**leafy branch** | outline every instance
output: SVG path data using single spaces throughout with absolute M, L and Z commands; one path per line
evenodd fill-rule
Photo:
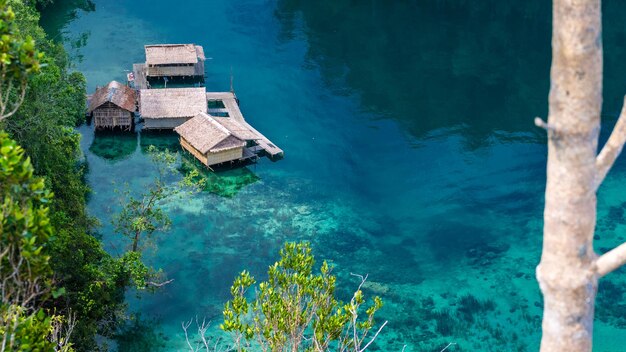
M 326 261 L 322 263 L 319 274 L 314 274 L 313 270 L 315 261 L 308 243 L 287 243 L 280 252 L 281 259 L 268 269 L 268 280 L 259 284 L 255 298 L 251 303 L 247 300 L 247 292 L 257 282 L 247 271 L 243 271 L 235 280 L 231 289 L 232 299 L 226 303 L 223 311 L 224 319 L 221 329 L 232 334 L 235 351 L 259 350 L 266 351 L 327 351 L 331 349 L 342 351 L 364 351 L 369 348 L 387 323 L 383 323 L 371 338 L 367 339 L 368 334 L 375 326 L 374 315 L 384 305 L 379 297 L 374 297 L 371 304 L 365 311 L 366 316 L 365 320 L 359 320 L 359 313 L 366 301 L 361 289 L 368 276 L 360 276 L 361 282 L 349 303 L 343 304 L 334 298 L 336 278 L 331 274 L 332 268 Z
M 39 72 L 42 65 L 40 62 L 43 58 L 43 54 L 38 52 L 35 47 L 35 42 L 32 37 L 28 36 L 22 39 L 19 35 L 15 21 L 15 14 L 9 5 L 7 0 L 0 0 L 0 121 L 14 114 L 23 102 L 26 94 L 28 79 L 31 75 Z
M 177 182 L 172 182 L 171 178 L 177 173 L 178 154 L 166 149 L 162 151 L 151 145 L 148 149 L 149 156 L 157 170 L 157 174 L 151 183 L 146 187 L 147 191 L 136 196 L 132 194 L 128 187 L 121 193 L 120 202 L 122 210 L 114 216 L 112 222 L 115 227 L 116 232 L 121 234 L 130 239 L 130 250 L 123 255 L 121 259 L 126 269 L 129 280 L 133 282 L 136 288 L 140 289 L 160 287 L 172 282 L 172 280 L 162 280 L 160 272 L 156 272 L 142 262 L 141 253 L 144 246 L 142 242 L 151 238 L 155 232 L 165 231 L 171 226 L 171 220 L 163 207 L 177 197 L 181 197 L 196 192 L 203 187 L 202 180 L 197 181 L 198 173 L 194 169 Z

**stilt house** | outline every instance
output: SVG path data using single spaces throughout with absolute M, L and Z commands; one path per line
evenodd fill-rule
M 254 139 L 256 135 L 233 119 L 221 117 L 214 117 L 202 112 L 195 117 L 174 129 L 179 135 L 181 146 L 193 155 L 205 165 L 209 167 L 218 164 L 234 161 L 239 161 L 252 158 L 256 158 L 256 155 L 246 148 L 247 141 Z
M 144 129 L 172 129 L 182 124 L 193 117 L 202 112 L 206 114 L 207 110 L 206 92 L 204 88 L 169 88 L 165 89 L 141 89 L 139 95 L 139 112 L 144 121 Z
M 133 122 L 133 114 L 136 109 L 136 91 L 116 81 L 113 81 L 103 87 L 98 88 L 89 101 L 88 113 L 93 115 L 93 122 L 96 129 L 114 128 L 119 127 L 124 130 L 131 130 Z
M 203 48 L 200 46 L 192 44 L 159 44 L 157 45 L 145 45 L 145 51 L 146 61 L 145 65 L 146 69 L 146 74 L 148 78 L 155 77 L 187 77 L 200 76 L 204 77 L 204 64 L 205 58 Z

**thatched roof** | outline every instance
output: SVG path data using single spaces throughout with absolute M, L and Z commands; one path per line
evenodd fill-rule
M 220 123 L 218 119 L 205 113 L 201 113 L 174 129 L 177 133 L 196 149 L 203 154 L 210 152 L 217 152 L 229 149 L 245 147 L 246 142 L 239 138 L 227 128 Z
M 204 52 L 203 47 L 198 45 L 195 45 L 196 52 L 198 60 L 203 61 L 205 61 L 206 60 Z
M 231 132 L 235 136 L 242 140 L 255 140 L 261 138 L 257 134 L 251 131 L 245 127 L 236 120 L 232 118 L 228 117 L 211 117 Z
M 205 93 L 205 88 L 177 88 L 155 89 L 140 89 L 140 104 L 139 112 L 143 118 L 169 118 L 192 117 L 201 112 L 207 112 L 207 103 Z
M 90 113 L 97 108 L 106 103 L 110 102 L 121 108 L 131 112 L 135 111 L 136 94 L 134 90 L 116 81 L 111 81 L 110 83 L 103 87 L 98 88 L 89 101 L 89 105 L 88 112 Z
M 197 46 L 193 44 L 159 44 L 155 45 L 145 45 L 146 65 L 179 64 L 195 64 L 200 60 L 204 61 L 205 59 L 203 48 L 201 46 Z

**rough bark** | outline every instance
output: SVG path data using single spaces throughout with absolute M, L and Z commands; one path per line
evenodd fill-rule
M 597 289 L 598 276 L 595 270 L 595 256 L 592 243 L 596 218 L 596 158 L 602 98 L 602 49 L 600 0 L 553 0 L 553 21 L 551 86 L 549 98 L 547 180 L 544 219 L 544 240 L 541 261 L 537 269 L 537 276 L 544 299 L 543 334 L 540 351 L 590 351 L 592 345 L 594 302 Z

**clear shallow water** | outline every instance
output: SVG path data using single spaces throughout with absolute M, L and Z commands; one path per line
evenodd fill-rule
M 112 79 L 122 80 L 133 62 L 143 61 L 143 44 L 161 42 L 194 42 L 204 46 L 207 60 L 207 89 L 228 91 L 231 68 L 245 118 L 287 152 L 285 159 L 273 164 L 265 159 L 255 166 L 210 177 L 210 187 L 199 195 L 175 202 L 167 208 L 174 223 L 170 232 L 156 236 L 148 259 L 175 281 L 154 294 L 129 295 L 131 311 L 140 311 L 144 323 L 130 329 L 119 341 L 119 350 L 183 350 L 181 322 L 197 315 L 213 319 L 216 332 L 233 277 L 245 267 L 261 278 L 285 240 L 311 240 L 317 258 L 334 261 L 343 296 L 357 284 L 348 273 L 369 273 L 368 294 L 381 294 L 386 304 L 379 318 L 391 321 L 378 344 L 379 350 L 438 351 L 449 342 L 457 342 L 449 351 L 537 350 L 540 336 L 541 297 L 533 274 L 540 257 L 546 142 L 532 124 L 533 116 L 546 116 L 550 54 L 550 7 L 540 0 L 516 6 L 494 1 L 478 5 L 471 2 L 433 1 L 428 6 L 414 2 L 369 2 L 325 1 L 310 3 L 295 1 L 189 1 L 178 8 L 165 1 L 95 1 L 95 12 L 57 7 L 42 20 L 49 32 L 65 42 L 77 68 L 86 74 L 90 91 Z M 126 135 L 94 134 L 89 126 L 82 126 L 83 149 L 90 166 L 89 182 L 94 191 L 88 207 L 102 222 L 102 238 L 108 250 L 117 254 L 125 247 L 122 239 L 114 234 L 109 220 L 118 208 L 111 175 L 138 192 L 155 173 L 145 154 L 146 145 L 177 148 L 176 138 L 170 134 Z M 619 19 L 626 10 L 614 4 L 605 11 L 606 82 L 605 87 L 605 134 L 611 127 L 626 88 L 625 72 L 619 65 L 626 52 L 618 46 L 626 31 Z M 601 287 L 597 310 L 595 351 L 618 351 L 626 337 L 626 302 L 609 310 L 617 302 L 625 302 L 623 272 L 614 274 Z M 619 243 L 626 234 L 625 222 L 624 161 L 620 161 L 600 191 L 597 251 L 602 251 Z

